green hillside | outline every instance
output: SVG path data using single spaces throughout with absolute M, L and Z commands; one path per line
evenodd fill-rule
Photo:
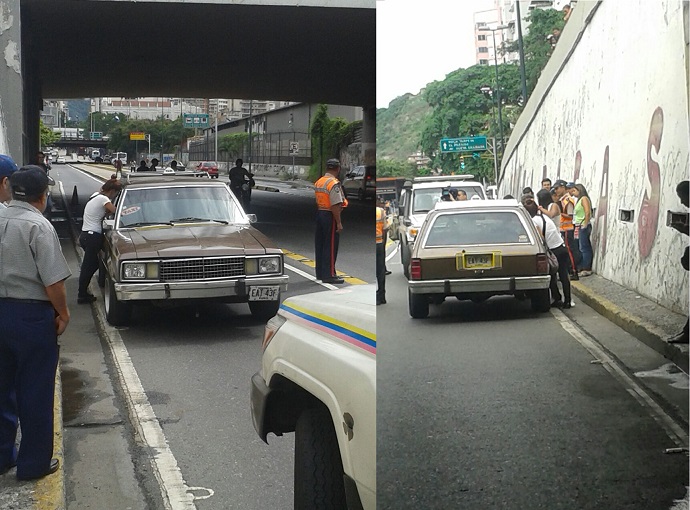
M 419 149 L 422 132 L 427 118 L 431 113 L 431 108 L 425 101 L 421 92 L 419 95 L 407 94 L 392 100 L 388 108 L 378 109 L 376 113 L 376 129 L 377 159 L 387 159 L 406 163 L 408 157 Z

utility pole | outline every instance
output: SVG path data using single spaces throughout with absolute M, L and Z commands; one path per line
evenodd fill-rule
M 521 84 L 522 88 L 523 105 L 527 103 L 526 73 L 525 68 L 525 63 L 522 32 L 521 25 L 520 0 L 516 0 L 516 14 L 517 18 L 518 38 L 519 59 L 520 65 Z
M 249 162 L 248 165 L 249 167 L 248 172 L 251 173 L 252 159 L 252 145 L 253 141 L 252 132 L 253 129 L 252 124 L 252 118 L 253 100 L 250 99 L 249 118 L 249 151 L 248 158 Z

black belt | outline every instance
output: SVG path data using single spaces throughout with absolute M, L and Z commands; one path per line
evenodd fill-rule
M 46 300 L 29 299 L 7 298 L 0 298 L 0 302 L 20 303 L 27 304 L 40 304 L 51 305 L 51 302 Z
M 90 231 L 83 231 L 80 233 L 85 234 L 91 235 L 95 234 L 102 235 L 102 232 Z

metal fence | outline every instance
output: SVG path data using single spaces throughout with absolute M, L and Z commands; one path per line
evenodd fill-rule
M 223 162 L 229 161 L 233 162 L 238 157 L 256 164 L 292 165 L 293 157 L 290 153 L 291 143 L 297 142 L 299 150 L 294 159 L 294 165 L 307 166 L 312 164 L 311 149 L 311 141 L 309 133 L 288 131 L 268 134 L 258 134 L 253 137 L 250 158 L 248 141 L 244 146 L 240 154 L 229 154 L 219 148 L 218 153 L 218 161 Z M 215 157 L 215 140 L 212 136 L 205 140 L 191 144 L 189 150 L 189 161 L 212 161 Z

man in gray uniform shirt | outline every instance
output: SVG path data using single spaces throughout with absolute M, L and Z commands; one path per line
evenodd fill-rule
M 4 473 L 16 463 L 18 480 L 37 479 L 57 471 L 60 462 L 52 458 L 54 433 L 53 426 L 54 387 L 58 358 L 57 337 L 65 331 L 70 319 L 64 282 L 71 274 L 54 228 L 41 214 L 46 205 L 49 180 L 47 174 L 39 167 L 30 164 L 13 173 L 9 179 L 13 199 L 7 208 L 0 210 L 0 473 Z M 19 454 L 15 457 L 14 452 L 17 430 L 15 415 L 19 417 L 22 433 Z M 16 402 L 11 396 L 16 393 Z

